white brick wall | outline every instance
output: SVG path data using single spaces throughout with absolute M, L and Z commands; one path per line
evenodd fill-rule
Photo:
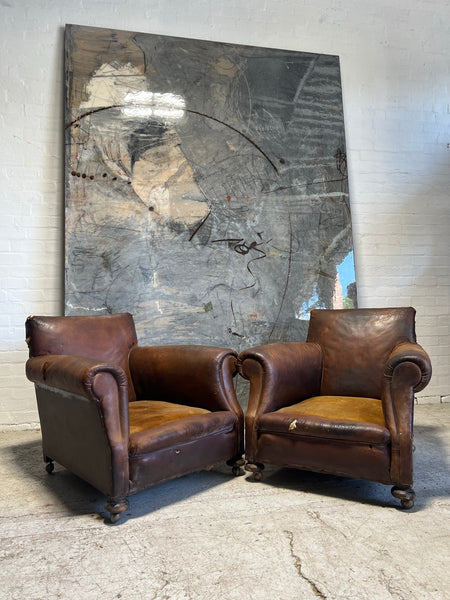
M 0 3 L 0 120 L 2 139 L 0 146 L 0 278 L 0 357 L 0 427 L 19 427 L 37 422 L 33 388 L 24 377 L 24 364 L 27 354 L 24 338 L 24 320 L 29 313 L 56 314 L 62 313 L 63 213 L 62 109 L 63 95 L 63 30 L 65 23 L 72 23 L 340 55 L 341 63 L 359 300 L 361 306 L 416 306 L 418 339 L 431 355 L 435 376 L 418 401 L 448 401 L 450 394 L 449 364 L 450 216 L 450 131 L 449 60 L 450 52 L 450 6 L 446 0 L 272 0 L 89 0 L 6 0 Z

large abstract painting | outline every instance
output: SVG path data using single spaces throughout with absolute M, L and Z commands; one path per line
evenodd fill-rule
M 311 308 L 355 307 L 356 293 L 339 59 L 332 56 L 70 25 L 66 27 L 66 265 L 66 314 L 93 314 L 128 311 L 134 315 L 141 343 L 195 343 L 241 348 L 281 340 L 304 340 Z

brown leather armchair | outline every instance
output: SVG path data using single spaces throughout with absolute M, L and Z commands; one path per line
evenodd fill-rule
M 412 307 L 386 309 L 312 310 L 306 343 L 274 343 L 246 350 L 239 355 L 239 372 L 250 381 L 250 396 L 246 422 L 246 467 L 259 481 L 264 463 L 369 480 L 392 485 L 392 493 L 406 509 L 414 506 L 412 450 L 414 393 L 424 388 L 431 378 L 431 364 L 427 354 L 415 341 L 415 311 Z
M 128 507 L 127 496 L 161 482 L 209 467 L 221 461 L 227 461 L 237 475 L 243 462 L 243 413 L 234 393 L 233 378 L 236 372 L 236 354 L 233 350 L 202 346 L 167 346 L 139 347 L 132 315 L 125 313 L 112 315 L 69 317 L 29 317 L 26 323 L 26 332 L 30 355 L 26 365 L 26 375 L 35 385 L 42 435 L 44 459 L 49 473 L 53 472 L 53 460 L 59 463 L 104 493 L 108 500 L 105 507 L 114 523 Z

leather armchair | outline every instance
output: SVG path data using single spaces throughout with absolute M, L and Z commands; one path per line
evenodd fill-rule
M 274 343 L 246 350 L 240 354 L 238 361 L 241 375 L 250 381 L 250 396 L 246 422 L 246 469 L 253 472 L 255 479 L 261 480 L 264 463 L 375 481 L 393 485 L 392 494 L 400 500 L 404 509 L 414 506 L 413 475 L 413 416 L 414 394 L 426 386 L 431 376 L 431 364 L 427 354 L 415 341 L 415 311 L 412 307 L 386 309 L 311 310 L 307 341 L 303 343 Z
M 243 462 L 243 413 L 234 393 L 233 378 L 236 372 L 236 354 L 233 350 L 203 346 L 167 346 L 139 347 L 132 315 L 125 313 L 112 315 L 68 317 L 29 317 L 26 323 L 26 333 L 30 354 L 26 367 L 26 375 L 35 385 L 42 435 L 44 459 L 47 463 L 47 471 L 51 473 L 56 461 L 107 495 L 106 509 L 114 523 L 128 507 L 127 496 L 164 481 L 206 468 L 225 460 L 237 475 Z

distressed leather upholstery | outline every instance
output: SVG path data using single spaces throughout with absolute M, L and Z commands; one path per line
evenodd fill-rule
M 203 346 L 163 346 L 139 347 L 132 315 L 126 313 L 112 315 L 68 317 L 29 317 L 26 323 L 26 333 L 30 354 L 26 367 L 27 377 L 35 384 L 42 434 L 44 459 L 49 463 L 48 471 L 53 470 L 53 461 L 57 461 L 104 493 L 108 499 L 106 507 L 114 522 L 128 505 L 126 496 L 166 480 L 209 467 L 221 461 L 228 461 L 236 474 L 243 463 L 243 414 L 235 396 L 233 378 L 236 372 L 236 354 L 233 350 Z
M 414 393 L 424 388 L 431 378 L 431 364 L 427 354 L 415 341 L 415 310 L 409 307 L 385 309 L 312 310 L 306 343 L 275 343 L 249 349 L 241 353 L 238 360 L 240 373 L 250 381 L 250 396 L 246 422 L 246 451 L 247 467 L 259 480 L 264 463 L 377 481 L 394 485 L 392 493 L 401 500 L 405 508 L 412 507 L 414 503 L 412 446 Z

